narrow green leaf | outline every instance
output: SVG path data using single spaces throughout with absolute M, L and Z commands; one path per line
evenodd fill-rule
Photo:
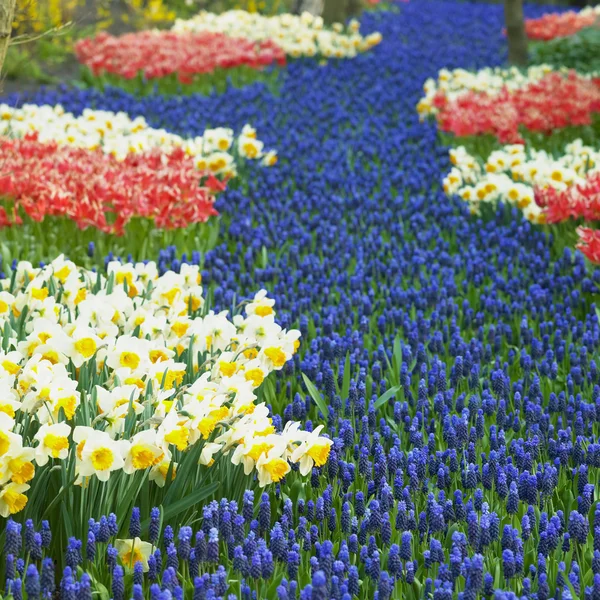
M 74 483 L 76 478 L 74 478 L 65 485 L 64 484 L 58 494 L 54 497 L 50 503 L 46 508 L 45 512 L 43 513 L 42 517 L 45 517 L 53 506 L 59 502 L 65 493 L 69 492 Z
M 106 587 L 103 585 L 97 582 L 95 582 L 94 587 L 95 587 L 95 591 L 99 596 L 100 600 L 108 600 L 110 599 L 110 595 Z
M 393 357 L 395 358 L 396 362 L 397 368 L 400 368 L 402 364 L 402 355 L 401 342 L 399 337 L 396 337 L 394 341 L 393 348 Z
M 262 246 L 261 252 L 262 266 L 265 269 L 268 263 L 268 252 L 266 247 Z
M 218 489 L 220 482 L 213 482 L 212 484 L 199 488 L 199 489 L 178 501 L 168 504 L 164 509 L 164 515 L 163 519 L 166 520 L 173 518 L 211 495 Z
M 139 478 L 139 482 L 135 483 L 135 478 L 128 487 L 124 495 L 119 499 L 119 503 L 117 511 L 117 515 L 123 515 L 130 510 L 129 509 L 135 505 L 136 500 L 139 496 L 139 493 L 144 483 L 145 478 L 148 476 L 145 472 L 142 477 Z
M 374 406 L 375 410 L 379 409 L 379 408 L 387 403 L 389 399 L 395 395 L 400 389 L 400 386 L 394 386 L 385 392 L 375 401 Z
M 310 395 L 319 409 L 325 418 L 327 416 L 328 412 L 327 406 L 325 402 L 320 393 L 312 381 L 302 372 L 302 377 L 305 384 Z

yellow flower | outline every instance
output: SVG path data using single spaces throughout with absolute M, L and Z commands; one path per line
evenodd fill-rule
M 227 377 L 231 377 L 236 371 L 237 366 L 235 362 L 219 361 L 219 369 L 222 374 Z
M 124 456 L 129 448 L 129 442 L 124 440 L 117 441 L 112 439 L 106 432 L 93 429 L 89 427 L 78 426 L 73 433 L 73 440 L 77 443 L 85 442 L 83 446 L 77 448 L 78 462 L 77 466 L 80 477 L 95 475 L 102 481 L 108 481 L 111 472 L 122 469 L 124 464 Z
M 265 348 L 265 354 L 271 361 L 276 368 L 284 365 L 287 360 L 285 353 L 279 348 L 275 347 Z
M 6 472 L 0 475 L 5 482 L 8 479 L 17 484 L 24 484 L 33 479 L 35 473 L 35 469 L 32 461 L 34 456 L 34 452 L 33 448 L 23 447 L 10 453 L 10 458 L 5 462 Z
M 167 443 L 175 445 L 177 449 L 184 452 L 187 448 L 189 437 L 190 434 L 188 428 L 184 426 L 181 426 L 174 429 L 167 434 L 166 434 L 164 438 Z
M 73 395 L 64 397 L 57 400 L 56 405 L 56 413 L 62 408 L 64 412 L 67 419 L 72 419 L 75 413 L 77 406 L 77 398 Z
M 34 299 L 39 300 L 44 300 L 48 297 L 48 293 L 49 293 L 47 288 L 32 288 L 31 290 L 31 294 Z
M 58 457 L 62 451 L 68 448 L 68 441 L 67 437 L 48 433 L 44 438 L 44 444 L 50 449 L 51 453 L 54 458 Z
M 252 381 L 254 387 L 260 386 L 264 379 L 264 375 L 263 371 L 259 368 L 255 368 L 249 370 L 245 372 L 245 379 L 248 381 Z
M 91 454 L 91 461 L 94 468 L 95 469 L 100 471 L 109 469 L 112 465 L 114 461 L 114 453 L 110 448 L 106 447 L 101 447 L 94 450 Z
M 290 470 L 290 467 L 287 461 L 279 457 L 269 457 L 269 454 L 263 454 L 257 463 L 257 467 L 259 474 L 259 485 L 262 487 L 270 483 L 281 481 Z
M 299 468 L 301 475 L 306 476 L 312 470 L 313 465 L 322 466 L 327 462 L 332 444 L 332 440 L 319 435 L 324 426 L 319 426 L 311 432 L 304 434 L 304 439 L 292 454 L 291 460 L 299 463 Z
M 0 516 L 5 518 L 10 515 L 18 513 L 26 506 L 28 500 L 23 492 L 27 491 L 30 486 L 26 484 L 19 484 L 10 482 L 0 490 Z
M 135 353 L 126 351 L 121 353 L 119 360 L 121 366 L 134 370 L 139 366 L 140 361 L 140 357 Z
M 91 337 L 87 337 L 77 340 L 74 345 L 76 350 L 85 358 L 89 358 L 96 352 L 97 346 L 95 341 Z
M 141 538 L 137 537 L 133 539 L 117 539 L 115 542 L 115 547 L 118 552 L 120 559 L 125 567 L 133 568 L 137 562 L 142 564 L 144 572 L 147 572 L 149 568 L 148 563 L 148 559 L 153 550 L 152 544 L 139 540 Z
M 319 467 L 323 466 L 326 463 L 330 453 L 331 444 L 325 443 L 317 443 L 312 446 L 308 449 L 307 454 L 313 459 L 316 466 Z
M 155 349 L 150 351 L 149 356 L 150 360 L 153 364 L 159 362 L 163 362 L 169 360 L 169 357 L 166 351 L 159 349 Z

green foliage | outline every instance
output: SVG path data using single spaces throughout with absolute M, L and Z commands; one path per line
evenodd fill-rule
M 95 228 L 79 229 L 74 221 L 64 218 L 50 216 L 39 222 L 24 216 L 22 225 L 3 229 L 2 239 L 0 241 L 0 254 L 3 265 L 10 265 L 13 260 L 30 260 L 34 265 L 62 254 L 85 268 L 103 267 L 105 257 L 110 253 L 125 260 L 129 256 L 135 261 L 144 259 L 157 260 L 159 251 L 175 244 L 179 253 L 197 251 L 204 253 L 216 245 L 220 224 L 220 217 L 211 217 L 208 222 L 195 224 L 184 229 L 162 230 L 156 229 L 152 220 L 139 218 L 130 220 L 123 236 L 101 233 Z M 89 252 L 91 242 L 94 250 Z
M 600 71 L 600 27 L 591 27 L 582 30 L 577 34 L 544 42 L 530 42 L 530 51 L 531 61 L 535 64 L 545 63 L 557 67 L 566 67 L 575 69 L 580 72 L 585 73 Z
M 582 126 L 572 126 L 554 130 L 548 133 L 527 131 L 524 127 L 520 127 L 520 134 L 524 138 L 526 146 L 530 146 L 538 150 L 544 150 L 556 157 L 562 156 L 565 145 L 579 138 L 586 144 L 597 147 L 600 143 L 600 115 L 594 115 L 590 125 Z M 504 145 L 494 136 L 490 134 L 477 136 L 465 136 L 461 137 L 448 133 L 440 132 L 440 138 L 444 145 L 453 147 L 464 146 L 468 153 L 486 160 L 492 151 L 501 149 Z
M 196 75 L 191 83 L 181 83 L 175 73 L 171 75 L 152 80 L 145 79 L 141 73 L 133 79 L 128 79 L 112 74 L 93 75 L 89 68 L 81 67 L 81 85 L 103 89 L 107 86 L 118 87 L 132 94 L 142 96 L 153 94 L 174 95 L 224 93 L 228 87 L 240 88 L 255 82 L 261 82 L 268 86 L 272 93 L 277 94 L 279 89 L 279 78 L 280 70 L 275 67 L 270 67 L 260 70 L 245 66 L 228 69 L 217 69 L 213 72 Z
M 69 26 L 40 37 L 29 39 L 25 38 L 9 46 L 2 70 L 4 77 L 11 81 L 18 81 L 42 84 L 50 84 L 67 83 L 77 72 L 78 64 L 73 53 L 73 45 L 76 40 L 93 34 L 93 27 L 73 27 Z
M 3 67 L 3 75 L 9 80 L 16 80 L 32 82 L 37 82 L 43 84 L 55 83 L 55 78 L 47 72 L 42 63 L 30 54 L 28 50 L 18 46 L 13 46 L 8 49 Z

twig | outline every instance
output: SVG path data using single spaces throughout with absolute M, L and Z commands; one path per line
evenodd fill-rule
M 22 34 L 15 37 L 10 40 L 9 45 L 18 45 L 33 42 L 48 36 L 53 35 L 66 35 L 66 30 L 72 26 L 74 22 L 70 21 L 66 23 L 57 27 L 55 27 L 37 35 L 29 34 Z

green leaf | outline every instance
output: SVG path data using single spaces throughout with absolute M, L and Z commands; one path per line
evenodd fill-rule
M 304 500 L 305 498 L 305 486 L 303 482 L 299 479 L 294 482 L 289 491 L 289 495 L 292 500 L 295 504 L 298 500 L 300 498 Z
M 494 574 L 494 587 L 498 589 L 501 585 L 502 581 L 501 574 L 501 566 L 500 561 L 496 562 L 496 566 Z
M 393 348 L 393 356 L 396 362 L 396 368 L 400 370 L 402 363 L 402 355 L 401 342 L 399 337 L 396 337 L 394 341 Z
M 268 253 L 267 248 L 263 245 L 261 250 L 261 254 L 262 266 L 265 269 L 268 263 Z
M 385 392 L 375 401 L 374 406 L 375 410 L 379 409 L 382 406 L 386 404 L 391 397 L 392 397 L 401 389 L 400 386 L 394 386 Z
M 104 585 L 101 584 L 96 582 L 94 586 L 96 592 L 99 596 L 100 600 L 108 600 L 110 599 L 110 595 L 107 589 Z
M 139 483 L 136 484 L 134 479 L 128 487 L 126 492 L 120 500 L 117 510 L 117 516 L 125 515 L 124 514 L 129 511 L 130 506 L 132 507 L 138 497 L 147 475 L 145 474 L 139 478 Z
M 321 395 L 312 381 L 302 372 L 302 377 L 305 384 L 310 395 L 321 412 L 325 418 L 328 413 L 328 409 L 326 404 Z
M 212 495 L 217 490 L 220 485 L 220 482 L 214 482 L 210 484 L 202 487 L 178 501 L 169 504 L 161 509 L 163 521 L 173 518 Z M 141 524 L 143 529 L 149 525 L 150 520 L 148 519 Z
M 65 485 L 62 486 L 59 492 L 46 507 L 45 511 L 42 515 L 43 518 L 48 514 L 51 508 L 60 501 L 64 494 L 70 491 L 76 479 L 75 477 Z

